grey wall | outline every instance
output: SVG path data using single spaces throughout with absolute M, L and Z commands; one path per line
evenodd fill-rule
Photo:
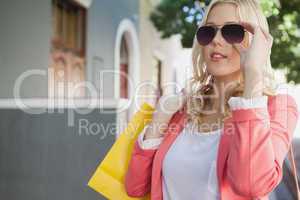
M 0 74 L 0 97 L 10 98 L 13 97 L 13 89 L 16 79 L 23 73 L 29 70 L 34 69 L 47 70 L 49 61 L 50 41 L 52 31 L 51 22 L 51 0 L 0 0 Z M 87 36 L 87 80 L 93 80 L 93 73 L 100 69 L 112 69 L 114 65 L 114 47 L 117 28 L 121 20 L 125 18 L 131 19 L 138 29 L 137 15 L 139 9 L 138 0 L 119 0 L 115 1 L 101 0 L 94 0 L 88 11 Z M 32 76 L 25 80 L 22 86 L 22 97 L 46 97 L 48 93 L 48 81 L 46 76 Z M 105 97 L 113 97 L 113 77 L 106 77 L 105 88 Z M 103 60 L 102 64 L 99 60 Z
M 17 109 L 0 109 L 0 199 L 19 200 L 42 200 L 47 199 L 51 200 L 62 199 L 69 200 L 90 199 L 105 199 L 85 185 L 113 143 L 115 136 L 110 135 L 100 140 L 104 132 L 94 135 L 80 135 L 78 127 L 67 127 L 67 112 L 61 113 L 56 112 L 37 115 L 29 114 Z M 38 69 L 46 73 L 49 61 L 51 31 L 51 0 L 0 0 L 0 98 L 12 98 L 15 82 L 20 75 L 31 70 Z M 116 1 L 100 0 L 93 0 L 92 6 L 88 11 L 87 36 L 87 80 L 93 80 L 94 71 L 114 68 L 114 48 L 117 28 L 123 17 L 132 20 L 138 30 L 137 14 L 139 9 L 138 0 L 120 0 Z M 32 98 L 48 96 L 48 77 L 39 75 L 27 78 L 23 83 L 21 89 L 21 97 Z M 85 118 L 92 122 L 97 122 L 103 126 L 115 122 L 116 114 L 105 114 L 98 110 L 86 115 L 76 114 L 76 119 Z M 113 77 L 105 77 L 105 97 L 113 98 Z
M 89 114 L 75 114 L 74 127 L 67 127 L 68 110 L 64 110 L 64 113 L 55 112 L 36 115 L 26 113 L 20 110 L 10 109 L 0 109 L 0 116 L 0 199 L 19 200 L 88 200 L 95 200 L 106 199 L 86 185 L 99 164 L 107 153 L 114 141 L 115 136 L 113 130 L 115 127 L 110 124 L 115 121 L 115 114 L 100 114 L 99 109 L 91 111 Z M 91 133 L 79 128 L 80 120 L 87 120 Z M 96 124 L 108 127 L 108 133 L 96 128 Z
M 35 69 L 46 70 L 47 68 L 50 48 L 51 22 L 51 6 L 50 1 L 30 0 L 25 0 L 21 1 L 17 0 L 0 0 L 0 51 L 0 98 L 4 97 L 9 98 L 13 97 L 13 89 L 16 79 L 23 73 L 29 70 Z M 22 86 L 22 91 L 21 95 L 24 97 L 43 97 L 47 96 L 47 76 L 32 76 L 25 80 Z
M 89 62 L 88 63 L 88 67 L 87 80 L 93 80 L 93 77 L 97 71 L 106 70 L 110 70 L 114 68 L 114 51 L 117 28 L 120 23 L 122 19 L 126 18 L 131 20 L 135 25 L 138 32 L 138 15 L 139 7 L 138 0 L 128 0 L 126 1 L 122 0 L 112 1 L 98 0 L 94 0 L 92 5 L 89 10 L 88 19 L 88 33 L 87 37 L 88 43 L 87 42 L 88 49 L 87 53 Z M 109 76 L 110 77 L 105 77 L 105 85 L 103 93 L 105 97 L 113 97 L 114 91 L 114 81 L 113 77 Z

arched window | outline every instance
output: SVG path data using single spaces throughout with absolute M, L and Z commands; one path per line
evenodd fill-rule
M 123 34 L 121 42 L 120 55 L 120 97 L 123 98 L 128 98 L 129 96 L 128 91 L 128 75 L 129 57 L 128 46 L 124 36 Z
M 75 87 L 85 80 L 85 57 L 86 35 L 86 9 L 78 3 L 74 1 L 64 0 L 52 0 L 52 28 L 51 53 L 50 70 L 51 68 L 49 79 L 49 95 L 52 97 L 83 97 L 85 94 L 84 87 Z

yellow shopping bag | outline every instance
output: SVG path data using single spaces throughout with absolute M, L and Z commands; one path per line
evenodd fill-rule
M 124 182 L 125 176 L 131 156 L 135 141 L 147 123 L 149 123 L 152 117 L 152 114 L 154 110 L 149 104 L 145 103 L 141 107 L 139 111 L 134 115 L 124 132 L 120 135 L 98 167 L 96 171 L 93 175 L 89 181 L 88 186 L 92 188 L 96 191 L 100 193 L 107 198 L 113 200 L 150 200 L 150 194 L 143 198 L 133 198 L 128 196 L 125 190 Z

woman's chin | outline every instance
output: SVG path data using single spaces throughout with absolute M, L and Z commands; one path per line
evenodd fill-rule
M 211 75 L 218 77 L 226 76 L 231 75 L 239 71 L 239 69 L 230 69 L 230 67 L 228 66 L 221 65 L 223 66 L 215 66 L 209 70 Z

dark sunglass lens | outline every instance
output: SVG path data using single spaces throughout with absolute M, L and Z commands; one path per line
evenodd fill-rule
M 215 29 L 213 27 L 207 26 L 202 26 L 204 27 L 200 27 L 197 32 L 197 39 L 199 44 L 204 46 L 209 44 L 213 39 L 215 35 Z
M 244 35 L 244 30 L 243 26 L 242 26 L 238 24 L 227 24 L 229 25 L 225 25 L 222 29 L 222 34 L 225 39 L 227 42 L 232 44 L 235 43 L 241 43 L 243 41 Z

